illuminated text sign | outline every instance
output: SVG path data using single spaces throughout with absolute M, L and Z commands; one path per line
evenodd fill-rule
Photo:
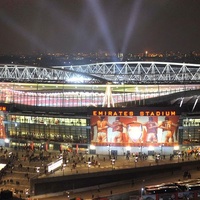
M 97 110 L 99 111 L 95 110 L 92 113 L 93 116 L 138 116 L 136 115 L 135 115 L 134 111 L 113 111 L 109 110 L 105 111 Z M 163 111 L 161 110 L 154 111 L 146 110 L 143 110 L 139 111 L 138 115 L 141 116 L 174 116 L 176 115 L 176 111 L 174 110 Z

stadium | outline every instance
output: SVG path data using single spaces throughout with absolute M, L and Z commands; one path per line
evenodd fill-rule
M 0 78 L 1 82 L 0 91 L 0 111 L 1 116 L 0 121 L 0 146 L 17 148 L 26 147 L 48 150 L 64 150 L 81 152 L 93 154 L 118 155 L 145 153 L 146 154 L 171 154 L 176 152 L 198 150 L 200 141 L 200 115 L 199 110 L 200 106 L 199 102 L 200 88 L 200 64 L 156 62 L 109 62 L 105 63 L 100 63 L 69 66 L 62 66 L 42 67 L 8 64 L 0 64 Z

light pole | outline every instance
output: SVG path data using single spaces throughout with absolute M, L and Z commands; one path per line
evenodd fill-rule
M 141 155 L 142 155 L 143 147 L 143 141 L 141 141 L 140 146 Z
M 113 170 L 115 162 L 115 159 L 111 159 L 112 169 Z
M 135 159 L 135 167 L 136 169 L 136 165 L 138 161 L 138 156 L 136 156 Z
M 63 175 L 64 177 L 64 172 L 66 165 L 67 164 L 63 164 Z
M 91 162 L 88 162 L 88 174 L 89 172 Z
M 181 157 L 181 152 L 178 152 L 178 163 Z
M 110 143 L 108 146 L 108 154 L 110 158 Z
M 141 194 L 141 199 L 142 199 L 144 188 L 144 184 L 145 180 L 142 181 Z
M 161 144 L 160 148 L 162 149 L 160 149 L 161 153 L 160 155 L 163 156 L 163 150 L 164 144 Z
M 144 188 L 142 186 L 141 191 L 141 199 L 142 199 Z

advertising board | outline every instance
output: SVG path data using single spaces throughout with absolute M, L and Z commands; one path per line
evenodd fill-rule
M 147 144 L 152 144 L 156 145 L 163 144 L 166 146 L 172 146 L 178 143 L 178 134 L 177 129 L 178 131 L 179 116 L 174 115 L 164 116 L 165 115 L 157 116 L 158 115 L 150 116 L 107 116 L 91 115 L 91 143 L 95 145 L 103 145 L 114 144 L 124 146 L 128 145 L 132 146 L 143 143 L 143 145 Z

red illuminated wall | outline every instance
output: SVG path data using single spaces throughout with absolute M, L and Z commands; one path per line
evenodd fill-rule
M 4 120 L 4 115 L 3 111 L 0 111 L 0 138 L 2 139 L 3 138 L 4 140 L 5 136 L 5 128 L 3 120 Z

